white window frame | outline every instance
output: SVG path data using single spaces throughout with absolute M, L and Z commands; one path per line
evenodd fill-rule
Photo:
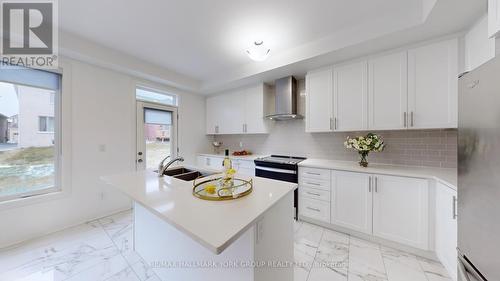
M 149 100 L 145 99 L 137 98 L 137 95 L 135 94 L 135 98 L 137 101 L 141 101 L 147 103 L 151 103 L 161 105 L 169 106 L 178 107 L 178 96 L 175 94 L 170 93 L 166 91 L 151 87 L 142 85 L 136 85 L 135 89 L 135 93 L 136 93 L 137 89 L 142 89 L 141 90 L 153 92 L 158 94 L 168 96 L 173 98 L 173 103 L 175 104 L 167 104 L 156 101 Z
M 70 192 L 63 187 L 63 182 L 69 183 L 70 173 L 63 179 L 62 162 L 63 145 L 62 136 L 62 132 L 63 128 L 61 116 L 64 114 L 62 105 L 63 75 L 62 69 L 53 72 L 60 75 L 59 84 L 59 90 L 54 91 L 54 132 L 42 132 L 54 134 L 54 145 L 55 149 L 54 162 L 54 186 L 39 190 L 7 196 L 0 197 L 0 210 L 23 206 L 40 202 L 42 200 L 59 198 L 68 194 Z M 67 104 L 71 102 L 70 98 L 64 103 Z M 70 157 L 68 157 L 66 161 L 70 161 Z M 4 81 L 7 83 L 12 83 L 8 81 Z M 63 130 L 67 131 L 68 127 Z M 68 72 L 68 76 L 70 76 L 70 72 Z M 64 82 L 65 85 L 68 82 Z M 68 150 L 68 148 L 63 150 Z

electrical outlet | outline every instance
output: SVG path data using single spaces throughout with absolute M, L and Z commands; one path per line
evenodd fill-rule
M 240 141 L 239 143 L 239 147 L 242 148 L 243 148 L 243 142 Z

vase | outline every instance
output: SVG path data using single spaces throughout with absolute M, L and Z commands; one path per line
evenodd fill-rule
M 361 152 L 359 153 L 360 157 L 360 161 L 359 162 L 360 166 L 365 167 L 369 166 L 368 165 L 368 162 L 366 158 L 367 158 L 368 154 L 367 152 Z

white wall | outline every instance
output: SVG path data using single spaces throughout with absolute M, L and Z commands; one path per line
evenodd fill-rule
M 470 71 L 476 68 L 482 64 L 495 57 L 495 39 L 490 39 L 488 36 L 488 19 L 487 15 L 484 15 L 469 29 L 465 36 L 465 70 Z
M 71 176 L 64 187 L 69 192 L 61 197 L 24 206 L 7 208 L 0 206 L 0 248 L 49 233 L 131 207 L 131 201 L 100 182 L 99 176 L 135 170 L 135 87 L 137 83 L 155 85 L 146 81 L 140 81 L 132 76 L 66 58 L 62 64 L 64 69 L 62 100 L 71 98 L 71 111 L 61 118 L 67 130 L 63 132 L 63 141 L 71 136 L 68 150 L 64 157 L 71 157 L 73 161 L 62 163 Z M 205 103 L 203 97 L 156 85 L 179 95 L 179 132 L 180 154 L 185 156 L 187 163 L 196 163 L 196 153 L 209 150 L 209 142 L 204 133 Z M 106 151 L 99 151 L 103 144 Z

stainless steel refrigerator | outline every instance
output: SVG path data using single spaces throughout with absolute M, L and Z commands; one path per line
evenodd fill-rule
M 458 148 L 458 261 L 459 280 L 464 281 L 486 280 L 491 281 L 500 281 L 500 57 L 497 57 L 473 71 L 465 74 L 459 80 L 459 115 Z

